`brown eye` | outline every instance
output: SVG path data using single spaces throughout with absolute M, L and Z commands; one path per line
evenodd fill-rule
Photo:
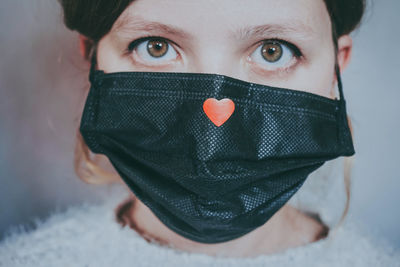
M 168 43 L 164 41 L 160 40 L 149 40 L 147 44 L 147 50 L 149 54 L 153 57 L 161 57 L 165 55 L 167 53 L 168 49 Z
M 277 61 L 282 57 L 283 51 L 281 44 L 276 42 L 267 42 L 262 46 L 261 53 L 262 57 L 269 62 L 273 62 L 272 63 Z
M 179 54 L 172 44 L 173 42 L 169 40 L 162 37 L 156 37 L 151 36 L 147 37 L 143 37 L 135 40 L 130 43 L 127 48 L 127 52 L 132 58 L 135 63 L 139 63 L 150 66 L 158 66 L 167 64 L 171 64 L 179 59 Z

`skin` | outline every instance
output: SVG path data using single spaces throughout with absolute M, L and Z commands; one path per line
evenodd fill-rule
M 323 0 L 282 0 L 278 1 L 260 0 L 205 0 L 201 1 L 189 0 L 136 0 L 124 11 L 114 24 L 110 32 L 99 41 L 97 56 L 98 68 L 106 72 L 137 71 L 218 73 L 250 82 L 309 92 L 331 98 L 338 97 L 334 68 L 335 60 L 334 47 L 331 35 L 331 21 Z M 161 223 L 158 219 L 141 201 L 137 200 L 134 209 L 130 209 L 124 216 L 127 223 L 156 238 L 163 244 L 187 251 L 226 256 L 242 257 L 276 253 L 288 248 L 307 244 L 317 240 L 323 228 L 319 222 L 286 204 L 269 220 L 262 226 L 242 237 L 234 240 L 217 244 L 204 244 L 189 240 L 175 233 Z M 275 64 L 264 59 L 258 50 L 263 46 L 262 40 L 281 39 L 298 48 L 301 53 L 297 58 L 283 42 L 283 53 L 281 59 Z M 141 48 L 131 52 L 126 49 L 132 41 L 145 36 L 159 36 L 168 44 L 168 53 L 157 59 L 146 51 L 147 40 L 142 41 Z M 351 37 L 343 34 L 338 41 L 338 61 L 341 71 L 345 68 L 350 60 L 352 45 Z M 259 25 L 269 25 L 264 33 L 258 36 L 232 36 L 241 28 Z M 161 31 L 152 26 L 139 29 L 144 20 L 165 24 L 180 29 L 185 35 Z M 81 47 L 85 47 L 85 38 L 81 36 Z

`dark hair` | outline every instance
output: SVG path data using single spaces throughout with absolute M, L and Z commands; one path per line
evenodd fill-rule
M 108 33 L 114 23 L 121 14 L 133 0 L 95 0 L 59 0 L 64 12 L 64 23 L 69 29 L 77 31 L 91 40 L 95 42 L 99 41 L 102 37 Z M 333 33 L 338 37 L 349 33 L 355 29 L 360 22 L 365 9 L 365 0 L 324 0 L 332 22 Z

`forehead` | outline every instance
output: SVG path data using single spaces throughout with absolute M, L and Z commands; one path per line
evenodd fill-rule
M 241 28 L 245 26 L 268 25 L 281 25 L 282 30 L 288 28 L 294 31 L 303 32 L 307 34 L 316 34 L 320 36 L 324 33 L 329 33 L 331 28 L 329 15 L 324 4 L 323 0 L 208 0 L 135 0 L 130 4 L 113 25 L 113 30 L 117 30 L 127 28 L 135 24 L 129 24 L 137 19 L 163 23 L 167 25 L 172 25 L 177 26 L 187 32 L 193 32 L 197 35 L 214 33 L 223 35 L 229 30 L 233 30 Z

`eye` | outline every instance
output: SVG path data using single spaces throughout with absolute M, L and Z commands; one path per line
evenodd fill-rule
M 253 52 L 249 59 L 254 62 L 260 65 L 264 68 L 268 70 L 273 70 L 285 68 L 288 68 L 296 63 L 297 59 L 301 56 L 301 52 L 292 44 L 283 41 L 273 40 L 266 40 Z
M 149 63 L 164 64 L 172 60 L 177 58 L 177 53 L 169 41 L 161 37 L 145 37 L 136 40 L 130 43 L 128 47 L 128 51 L 132 54 L 133 57 L 139 57 L 144 64 Z

